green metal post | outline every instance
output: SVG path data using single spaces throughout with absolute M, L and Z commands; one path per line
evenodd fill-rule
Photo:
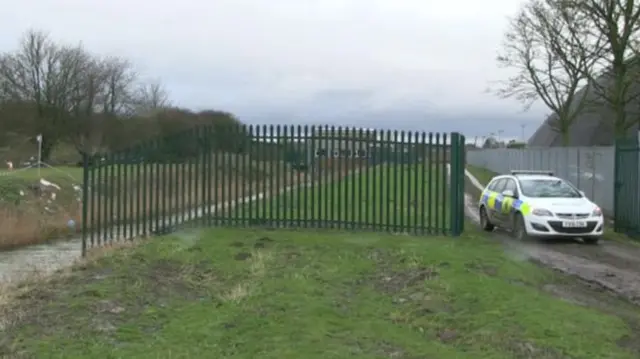
M 307 218 L 308 209 L 305 205 L 303 215 L 302 200 L 301 195 L 306 197 L 308 192 L 305 189 L 302 182 L 302 173 L 308 173 L 309 166 L 308 155 L 308 148 L 306 144 L 306 138 L 305 140 L 306 133 L 303 133 L 303 127 L 299 125 L 297 128 L 297 144 L 296 150 L 299 151 L 304 148 L 304 152 L 303 156 L 304 160 L 304 165 L 302 166 L 302 160 L 298 159 L 296 174 L 296 202 L 295 206 L 297 209 L 296 219 L 297 218 L 296 226 L 301 227 L 306 226 L 306 221 L 302 220 Z M 304 129 L 306 130 L 306 125 Z
M 102 245 L 107 243 L 109 227 L 110 223 L 109 218 L 109 205 L 113 200 L 111 196 L 112 189 L 111 186 L 112 184 L 110 180 L 109 171 L 113 166 L 111 160 L 111 156 L 107 155 L 103 155 L 104 162 L 101 166 L 103 170 L 102 173 L 103 194 L 105 197 L 103 202 L 102 215 L 102 222 L 103 226 L 102 231 Z
M 450 143 L 449 182 L 450 182 L 449 195 L 451 203 L 449 214 L 449 227 L 448 229 L 453 236 L 459 235 L 457 225 L 458 227 L 458 220 L 457 216 L 458 206 L 458 190 L 459 188 L 458 183 L 459 179 L 458 168 L 458 160 L 459 154 L 458 137 L 458 133 L 452 133 L 450 139 Z
M 206 150 L 204 158 L 206 169 L 206 173 L 205 190 L 207 214 L 206 223 L 207 226 L 211 226 L 213 222 L 213 216 L 215 216 L 217 211 L 213 210 L 218 208 L 214 207 L 213 189 L 215 184 L 214 183 L 213 174 L 219 170 L 212 165 L 214 153 L 219 145 L 214 138 L 215 137 L 213 126 L 208 126 L 203 135 L 205 136 Z M 236 137 L 228 137 L 232 139 Z
M 458 186 L 458 206 L 459 230 L 459 234 L 463 234 L 464 230 L 465 218 L 464 214 L 465 206 L 465 183 L 466 153 L 466 140 L 465 136 L 461 135 L 459 137 L 459 154 L 458 179 L 459 177 Z
M 82 198 L 82 224 L 81 222 L 82 230 L 82 257 L 85 257 L 87 252 L 88 212 L 88 206 L 93 204 L 89 200 L 89 158 L 87 153 L 84 151 L 82 152 L 83 164 L 83 175 Z
M 448 226 L 446 222 L 447 216 L 447 205 L 450 201 L 447 200 L 446 195 L 447 191 L 446 190 L 448 181 L 447 180 L 448 173 L 446 168 L 447 162 L 447 152 L 450 152 L 448 143 L 447 139 L 448 137 L 445 132 L 442 136 L 442 157 L 440 158 L 441 178 L 441 182 L 442 186 L 441 195 L 442 204 L 441 209 L 441 215 L 440 217 L 442 221 L 441 225 L 438 229 L 440 234 L 447 234 L 448 230 Z
M 304 197 L 304 207 L 307 208 L 305 216 L 305 227 L 315 227 L 314 219 L 319 218 L 320 214 L 316 212 L 317 207 L 315 199 L 316 199 L 317 177 L 319 173 L 317 165 L 321 159 L 320 158 L 317 153 L 316 142 L 317 140 L 315 136 L 316 132 L 315 129 L 316 127 L 312 125 L 310 128 L 305 126 L 305 144 L 308 149 L 310 145 L 310 166 L 306 176 L 307 182 L 313 182 L 307 193 L 310 194 Z M 310 144 L 306 144 L 308 140 Z
M 108 205 L 109 209 L 108 214 L 108 228 L 109 236 L 110 240 L 113 240 L 115 227 L 118 223 L 115 220 L 115 204 L 118 199 L 119 193 L 116 193 L 116 175 L 115 177 L 116 166 L 119 166 L 119 161 L 117 153 L 109 154 L 108 171 L 109 182 L 108 199 Z
M 124 154 L 121 152 L 119 152 L 114 154 L 117 163 L 116 166 L 116 192 L 113 197 L 116 202 L 116 209 L 115 218 L 117 218 L 116 225 L 116 232 L 115 237 L 119 239 L 122 237 L 122 232 L 123 220 L 127 218 L 123 215 L 122 206 L 122 199 L 127 195 L 123 193 L 122 172 L 122 163 L 125 158 Z
M 96 157 L 92 156 L 88 158 L 89 163 L 88 163 L 90 182 L 89 189 L 90 187 L 90 225 L 91 247 L 95 246 L 96 236 L 96 231 L 98 228 L 98 221 L 96 220 L 99 208 L 99 193 L 96 187 L 96 172 L 95 165 Z
M 614 231 L 619 233 L 623 230 L 620 225 L 623 217 L 621 208 L 619 208 L 620 197 L 620 190 L 622 186 L 621 177 L 620 156 L 621 152 L 620 145 L 620 139 L 616 139 L 615 143 L 614 152 L 614 194 L 613 198 L 614 218 Z
M 149 145 L 150 145 L 147 141 L 144 145 L 140 158 L 137 162 L 138 162 L 138 166 L 142 166 L 142 199 L 144 210 L 142 218 L 142 234 L 145 238 L 148 234 L 148 222 L 150 219 L 149 212 L 151 209 L 149 198 L 149 191 L 150 187 L 149 185 L 148 160 L 147 155 L 149 151 Z
M 102 156 L 96 156 L 96 171 L 95 169 L 97 180 L 96 178 L 98 192 L 96 204 L 96 233 L 97 244 L 101 246 L 102 242 L 101 236 L 103 228 L 102 209 L 102 205 L 104 193 L 104 184 L 102 172 L 102 164 L 99 162 Z
M 141 232 L 141 228 L 143 219 L 143 212 L 147 210 L 142 207 L 142 191 L 144 188 L 144 183 L 142 183 L 142 175 L 141 170 L 140 155 L 142 152 L 142 146 L 140 145 L 135 148 L 134 156 L 131 161 L 135 167 L 136 200 L 135 233 L 135 237 L 140 236 Z
M 256 162 L 254 156 L 254 142 L 256 137 L 253 124 L 248 127 L 247 137 L 245 140 L 247 143 L 246 153 L 245 156 L 248 157 L 248 163 L 249 169 L 248 174 L 249 196 L 250 197 L 248 203 L 246 204 L 247 212 L 246 225 L 252 225 L 252 221 L 254 217 L 254 200 L 259 193 L 259 189 L 257 185 L 257 181 L 259 177 L 253 178 L 254 168 L 260 162 Z M 255 213 L 255 214 L 257 218 L 257 213 Z
M 427 192 L 426 214 L 427 220 L 427 227 L 426 229 L 428 234 L 432 234 L 434 226 L 434 220 L 436 216 L 435 203 L 438 198 L 434 196 L 438 191 L 437 184 L 435 180 L 438 176 L 436 170 L 438 165 L 434 163 L 434 141 L 437 142 L 438 138 L 431 132 L 428 133 L 428 155 L 427 165 L 425 169 L 427 172 L 427 180 L 425 184 Z
M 399 165 L 399 169 L 396 170 L 396 173 L 399 172 L 399 186 L 397 185 L 394 187 L 398 188 L 398 197 L 395 198 L 394 202 L 398 203 L 400 211 L 397 209 L 393 212 L 398 213 L 399 211 L 399 231 L 404 232 L 407 230 L 405 220 L 405 216 L 407 216 L 406 209 L 406 188 L 405 179 L 407 148 L 407 140 L 405 131 L 400 131 L 400 143 L 399 145 L 400 151 L 395 155 L 400 157 Z

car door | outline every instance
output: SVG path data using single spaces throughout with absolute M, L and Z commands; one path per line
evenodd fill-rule
M 514 179 L 507 178 L 503 187 L 500 191 L 501 195 L 499 198 L 500 205 L 496 206 L 497 210 L 496 211 L 498 216 L 500 217 L 499 220 L 503 225 L 504 228 L 510 228 L 512 224 L 511 215 L 511 210 L 514 202 L 518 196 L 517 185 Z M 501 194 L 507 190 L 514 192 L 514 197 L 508 197 Z
M 496 180 L 496 182 L 491 184 L 488 189 L 491 193 L 490 197 L 487 204 L 487 213 L 491 222 L 500 225 L 501 223 L 501 218 L 497 209 L 500 203 L 498 197 L 501 193 L 506 183 L 506 179 L 502 178 Z

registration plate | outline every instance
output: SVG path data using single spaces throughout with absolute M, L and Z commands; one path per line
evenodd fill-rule
M 587 223 L 584 221 L 564 221 L 563 220 L 562 225 L 564 228 L 585 228 L 587 227 Z

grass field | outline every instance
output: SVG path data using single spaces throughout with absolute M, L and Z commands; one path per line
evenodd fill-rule
M 272 161 L 255 161 L 246 156 L 223 154 L 210 158 L 207 164 L 203 158 L 188 163 L 178 164 L 115 165 L 102 167 L 92 171 L 89 177 L 89 210 L 87 224 L 93 234 L 101 232 L 100 237 L 115 235 L 111 229 L 117 225 L 134 222 L 138 223 L 184 212 L 210 204 L 233 200 L 242 195 L 252 195 L 263 189 L 274 190 L 263 185 L 272 177 L 280 177 L 284 179 L 281 185 L 292 185 L 287 180 L 306 180 L 303 175 L 293 176 L 291 168 L 282 162 Z M 0 250 L 4 250 L 68 237 L 80 231 L 81 215 L 81 204 L 78 200 L 80 193 L 76 190 L 82 185 L 83 173 L 81 168 L 69 167 L 43 168 L 39 176 L 37 169 L 19 170 L 0 172 Z M 40 189 L 40 177 L 61 187 L 54 190 L 55 198 Z M 70 230 L 67 223 L 74 219 L 76 227 Z
M 428 233 L 441 232 L 450 225 L 449 189 L 445 165 L 408 165 L 396 164 L 365 167 L 342 178 L 319 175 L 317 179 L 318 184 L 311 187 L 299 187 L 276 197 L 238 207 L 225 216 L 232 218 L 255 218 L 268 223 L 285 223 L 298 227 L 313 227 L 347 229 L 361 228 L 389 231 Z
M 485 185 L 488 184 L 491 179 L 497 175 L 498 174 L 485 168 L 468 165 L 467 164 L 467 169 L 480 183 Z
M 40 177 L 37 168 L 19 169 L 10 171 L 6 170 L 0 170 L 0 179 L 10 177 L 20 178 L 26 180 L 38 180 L 42 177 L 47 178 L 66 178 L 81 183 L 83 170 L 81 167 L 63 166 L 59 166 L 57 167 L 42 167 L 40 170 Z
M 622 318 L 603 310 L 581 306 L 553 296 L 548 289 L 572 285 L 571 280 L 533 264 L 519 256 L 504 252 L 503 247 L 478 231 L 469 231 L 457 238 L 434 236 L 418 237 L 384 233 L 308 230 L 219 228 L 187 231 L 142 242 L 139 246 L 118 250 L 46 280 L 29 283 L 0 295 L 0 356 L 14 357 L 85 358 L 380 358 L 496 359 L 533 358 L 638 358 L 640 351 L 633 343 L 640 339 L 632 324 L 640 319 L 638 309 L 614 299 L 617 311 L 628 313 Z M 349 207 L 338 207 L 330 189 L 362 180 L 361 174 L 310 191 L 316 195 L 325 190 L 333 201 L 329 209 L 337 212 Z M 298 202 L 274 198 L 269 203 L 280 201 L 288 213 L 298 213 Z M 411 212 L 400 210 L 404 223 L 410 222 Z M 366 195 L 361 207 L 374 206 Z M 406 166 L 407 174 L 416 169 Z M 398 189 L 403 183 L 393 182 Z
M 434 358 L 510 359 L 519 358 L 637 358 L 639 354 L 622 343 L 640 339 L 625 320 L 595 309 L 575 305 L 547 294 L 543 289 L 549 285 L 562 285 L 566 279 L 528 262 L 505 254 L 500 246 L 474 232 L 455 239 L 443 237 L 414 237 L 375 233 L 320 232 L 281 230 L 218 229 L 157 238 L 136 248 L 121 250 L 43 283 L 36 283 L 5 299 L 0 334 L 0 354 L 8 357 L 69 358 Z M 630 316 L 638 319 L 637 309 L 629 308 Z

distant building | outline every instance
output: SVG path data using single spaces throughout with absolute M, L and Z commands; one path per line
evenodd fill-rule
M 613 145 L 615 140 L 614 121 L 615 115 L 610 107 L 603 100 L 598 98 L 595 88 L 590 88 L 586 98 L 588 102 L 592 104 L 589 108 L 584 110 L 576 119 L 569 130 L 569 146 L 608 146 Z M 555 114 L 548 117 L 544 123 L 538 128 L 528 141 L 528 146 L 537 147 L 551 147 L 562 146 L 562 137 L 560 133 L 555 130 L 551 124 L 557 121 L 557 117 Z M 631 91 L 639 101 L 628 104 L 626 110 L 627 116 L 632 118 L 637 121 L 640 120 L 640 83 L 632 84 Z M 603 75 L 596 82 L 606 85 L 613 83 L 609 76 Z M 632 135 L 637 134 L 638 126 L 634 125 L 628 131 L 627 135 Z M 581 97 L 586 89 L 584 88 L 576 94 Z
M 314 153 L 315 157 L 333 157 L 356 158 L 367 158 L 372 147 L 375 146 L 377 139 L 374 131 L 367 129 L 353 131 L 352 129 L 344 130 L 341 132 L 322 129 L 316 129 L 312 134 L 312 138 L 309 145 Z

